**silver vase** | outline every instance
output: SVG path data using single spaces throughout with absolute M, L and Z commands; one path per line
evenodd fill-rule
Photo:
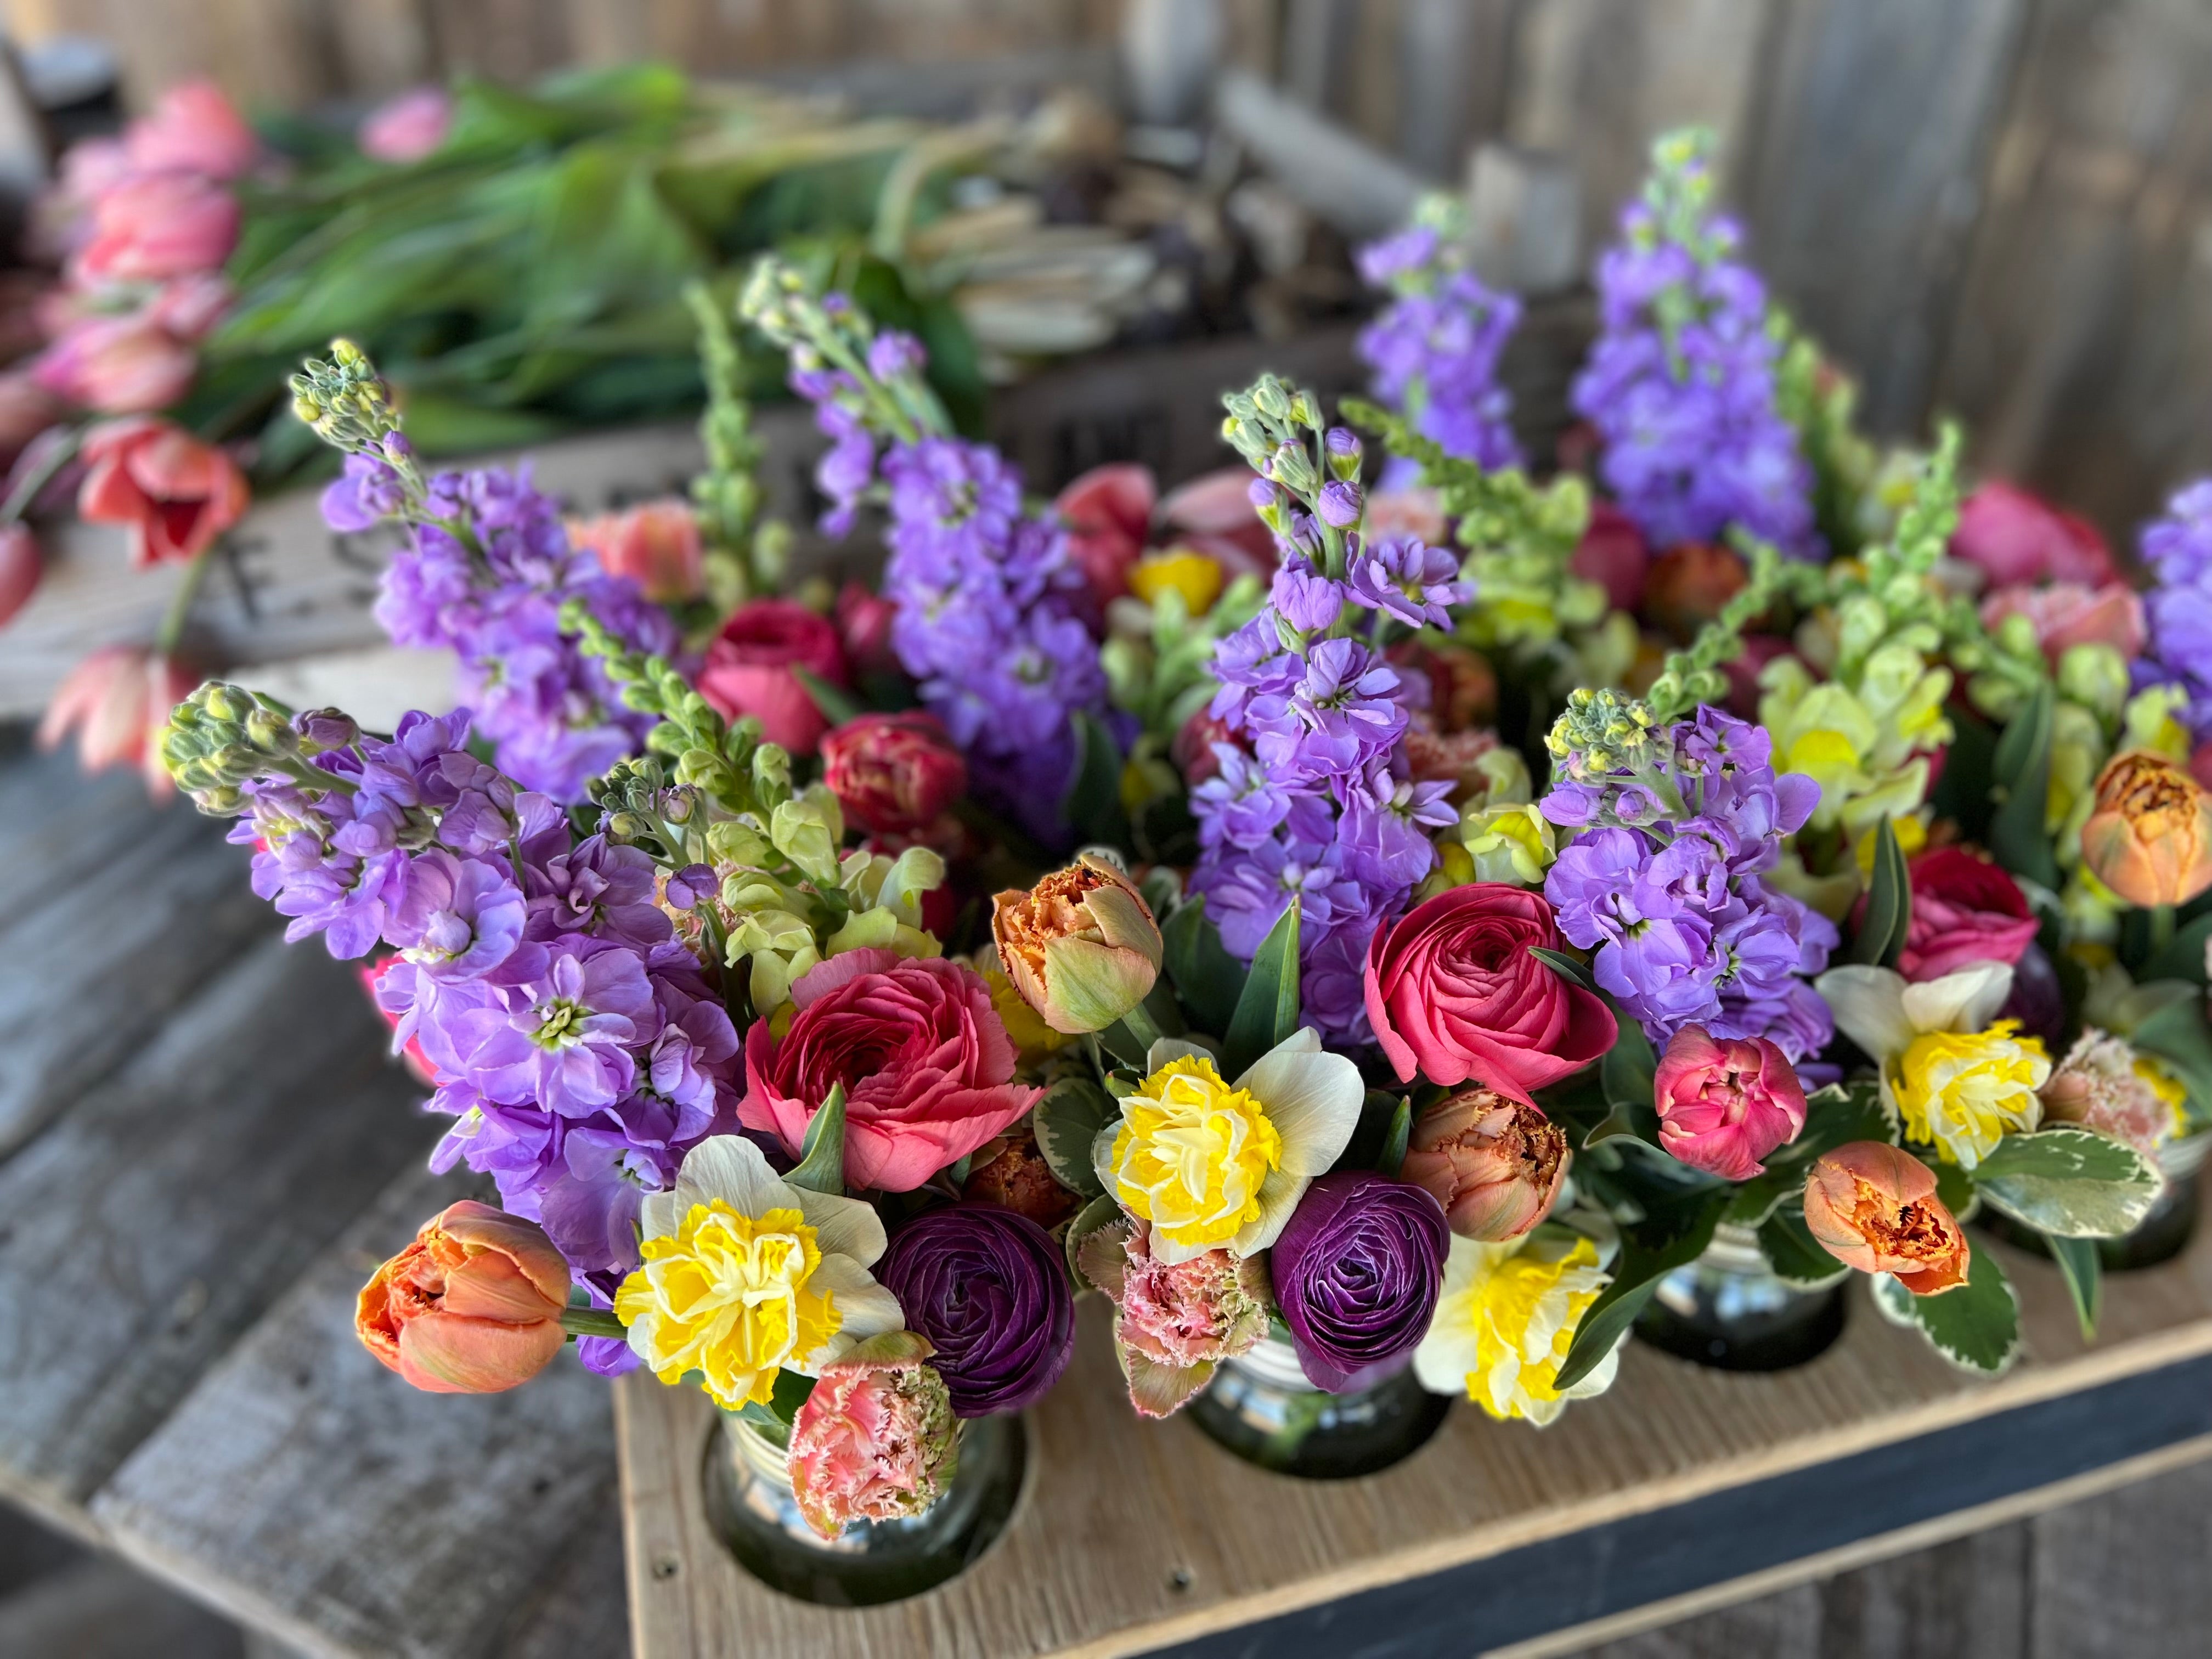
M 1684 1358 L 1719 1369 L 1759 1371 L 1779 1370 L 1805 1363 L 1826 1350 L 1842 1332 L 1845 1304 L 1842 1282 L 1814 1290 L 1793 1285 L 1772 1273 L 1751 1228 L 1723 1222 L 1699 1258 L 1663 1276 L 1634 1328 L 1638 1339 Z
M 1245 1354 L 1222 1363 L 1207 1389 L 1186 1410 L 1194 1425 L 1237 1456 L 1278 1472 L 1312 1479 L 1345 1478 L 1378 1472 L 1412 1454 L 1433 1434 L 1449 1408 L 1450 1401 L 1422 1388 L 1408 1364 L 1367 1386 L 1337 1395 L 1321 1390 L 1307 1379 L 1290 1344 L 1267 1338 Z

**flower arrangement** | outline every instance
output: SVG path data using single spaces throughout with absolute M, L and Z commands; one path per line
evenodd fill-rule
M 2145 538 L 2162 586 L 2141 606 L 2086 529 L 1993 484 L 1961 500 L 1954 430 L 1924 454 L 1881 459 L 1848 432 L 1849 395 L 1767 307 L 1710 193 L 1703 140 L 1670 136 L 1601 272 L 1606 320 L 1577 396 L 1595 431 L 1595 477 L 1528 477 L 1485 385 L 1514 309 L 1460 270 L 1436 215 L 1366 261 L 1396 297 L 1370 338 L 1382 397 L 1327 419 L 1313 395 L 1268 376 L 1224 399 L 1242 479 L 1166 507 L 1126 468 L 1041 503 L 995 451 L 957 435 L 926 380 L 923 344 L 772 258 L 756 268 L 738 314 L 777 344 L 831 441 L 817 480 L 839 524 L 880 515 L 885 575 L 821 611 L 775 592 L 772 562 L 726 620 L 658 606 L 672 545 L 753 558 L 742 446 L 725 446 L 689 520 L 635 530 L 638 551 L 595 562 L 525 476 L 424 473 L 368 361 L 343 344 L 295 380 L 296 411 L 347 457 L 325 510 L 409 526 L 379 607 L 397 635 L 451 639 L 469 665 L 471 712 L 410 716 L 387 738 L 216 683 L 178 706 L 161 745 L 177 784 L 253 847 L 256 890 L 341 957 L 380 956 L 374 993 L 453 1124 L 436 1157 L 487 1176 L 501 1204 L 449 1209 L 363 1292 L 363 1341 L 420 1387 L 489 1390 L 521 1382 L 574 1335 L 586 1364 L 689 1382 L 786 1452 L 796 1503 L 819 1532 L 923 1513 L 958 1475 L 961 1424 L 1024 1409 L 1068 1365 L 1079 1294 L 1102 1294 L 1134 1410 L 1164 1418 L 1268 1353 L 1316 1396 L 1352 1396 L 1401 1378 L 1538 1426 L 1616 1379 L 1620 1346 L 1665 1280 L 1730 1237 L 1793 1286 L 1871 1275 L 1876 1304 L 1962 1365 L 1996 1370 L 2017 1351 L 2015 1301 L 1978 1218 L 2039 1241 L 2094 1323 L 2102 1241 L 2128 1233 L 2161 1197 L 2166 1149 L 2212 1120 L 2203 996 L 2212 857 L 2193 611 L 2212 511 L 2200 486 Z

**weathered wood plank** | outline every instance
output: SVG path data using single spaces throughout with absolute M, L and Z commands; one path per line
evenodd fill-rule
M 127 1064 L 0 1169 L 0 1492 L 65 1523 L 82 1523 L 82 1506 L 299 1271 L 404 1165 L 422 1156 L 433 1131 L 413 1110 L 419 1091 L 386 1058 L 381 1023 L 339 965 L 313 947 L 291 948 L 272 939 L 220 974 L 205 972 L 155 1036 L 134 1030 Z
M 351 1331 L 355 1292 L 374 1264 L 403 1246 L 422 1219 L 471 1189 L 468 1179 L 409 1170 L 393 1182 L 199 1382 L 98 1494 L 92 1512 L 125 1556 L 312 1655 L 426 1659 L 614 1659 L 623 1627 L 612 1437 L 606 1384 L 565 1356 L 526 1388 L 495 1396 L 437 1396 L 416 1391 L 366 1353 Z
M 2177 1471 L 2133 1488 L 2042 1516 L 2029 1523 L 2033 1546 L 2023 1659 L 2180 1659 L 2203 1652 L 2212 1622 L 2212 1466 Z

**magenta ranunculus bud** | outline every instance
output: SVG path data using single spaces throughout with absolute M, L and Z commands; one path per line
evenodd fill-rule
M 1731 1181 L 1745 1181 L 1763 1172 L 1765 1156 L 1795 1139 L 1805 1124 L 1807 1107 L 1802 1086 L 1789 1060 L 1777 1044 L 1762 1038 L 1717 1041 L 1694 1024 L 1678 1032 L 1656 1066 L 1655 1091 L 1662 1146 L 1681 1162 Z
M 896 1297 L 910 1328 L 928 1338 L 934 1350 L 931 1363 L 945 1379 L 957 1415 L 968 1418 L 1020 1411 L 1047 1393 L 1069 1362 L 1073 1343 L 1073 1301 L 1061 1248 L 1036 1223 L 1009 1209 L 988 1203 L 961 1202 L 926 1212 L 897 1231 L 875 1270 L 878 1279 Z
M 1438 1297 L 1450 1236 L 1443 1207 L 1429 1192 L 1366 1170 L 1344 1170 L 1322 1176 L 1309 1187 L 1269 1255 L 1275 1297 L 1306 1377 L 1327 1392 L 1343 1393 L 1366 1386 L 1408 1358 L 1427 1332 Z

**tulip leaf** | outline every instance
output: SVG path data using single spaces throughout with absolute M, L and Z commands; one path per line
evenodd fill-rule
M 1730 1197 L 1729 1188 L 1704 1188 L 1674 1195 L 1649 1206 L 1644 1220 L 1623 1231 L 1622 1248 L 1610 1281 L 1579 1321 L 1570 1350 L 1555 1378 L 1554 1388 L 1564 1390 L 1585 1376 L 1623 1339 L 1667 1273 L 1693 1261 L 1706 1249 Z
M 1079 842 L 1097 842 L 1120 848 L 1129 846 L 1129 830 L 1120 793 L 1123 757 L 1109 729 L 1088 712 L 1079 711 L 1073 716 L 1078 760 L 1074 775 L 1062 805 L 1062 816 Z
M 2102 1263 L 2095 1241 L 2077 1237 L 2049 1237 L 2046 1241 L 2074 1304 L 2084 1341 L 2094 1340 L 2100 1309 Z
M 1294 897 L 1257 950 L 1224 1036 L 1223 1073 L 1232 1080 L 1298 1028 L 1300 902 Z
M 1382 1150 L 1375 1166 L 1378 1172 L 1394 1181 L 1399 1179 L 1409 1141 L 1412 1120 L 1410 1097 L 1399 1097 L 1392 1114 L 1384 1136 Z
M 2212 910 L 2208 910 L 2179 926 L 2172 939 L 2144 962 L 2136 976 L 2139 981 L 2162 980 L 2188 981 L 2202 986 L 2207 981 L 2207 945 L 2212 945 Z
M 1529 952 L 1571 982 L 1583 989 L 1595 992 L 1597 988 L 1587 965 L 1570 955 L 1544 947 L 1530 946 Z
M 782 1178 L 790 1184 L 831 1195 L 843 1195 L 846 1093 L 843 1085 L 838 1082 L 808 1124 L 799 1164 Z
M 2040 682 L 1999 738 L 1992 764 L 1993 792 L 2002 797 L 1990 821 L 1989 847 L 1996 861 L 2011 872 L 2055 890 L 2062 883 L 2045 825 L 2054 721 L 2054 691 L 2048 680 Z
M 2202 1006 L 2203 1000 L 2192 987 L 2175 981 L 2161 982 L 2175 993 L 2127 1034 L 2131 1045 L 2142 1053 L 2158 1059 L 2171 1069 L 2187 1091 L 2188 1115 L 2196 1124 L 2212 1120 L 2212 1032 L 2208 1032 Z M 2137 985 L 2138 994 L 2148 988 L 2148 982 Z
M 1175 990 L 1195 1029 L 1218 1036 L 1226 1031 L 1247 976 L 1245 967 L 1222 945 L 1218 930 L 1206 915 L 1206 899 L 1203 894 L 1190 896 L 1171 911 L 1162 926 L 1164 963 Z
M 1911 888 L 1906 864 L 1890 817 L 1883 817 L 1875 826 L 1872 876 L 1867 903 L 1845 960 L 1856 963 L 1893 967 L 1910 929 Z
M 1624 1014 L 1610 995 L 1603 996 L 1617 1025 L 1616 1041 L 1601 1059 L 1599 1073 L 1601 1090 L 1611 1113 L 1585 1137 L 1585 1146 L 1620 1135 L 1629 1135 L 1657 1147 L 1658 1120 L 1655 1104 L 1656 1055 L 1639 1023 Z
M 1758 1226 L 1758 1242 L 1769 1266 L 1778 1277 L 1795 1287 L 1810 1289 L 1834 1284 L 1853 1271 L 1823 1249 L 1810 1235 L 1800 1199 L 1783 1200 Z
M 1972 1171 L 1975 1188 L 1990 1207 L 2025 1225 L 2057 1237 L 2116 1237 L 2140 1223 L 2164 1188 L 2163 1176 L 2148 1158 L 2120 1141 L 2081 1127 L 2061 1124 L 2029 1133 L 2008 1135 Z
M 774 1386 L 769 1407 L 780 1422 L 787 1426 L 793 1424 L 799 1410 L 813 1391 L 817 1379 L 787 1369 L 779 1369 Z
M 1100 1085 L 1082 1076 L 1063 1077 L 1048 1086 L 1031 1113 L 1030 1123 L 1040 1153 L 1055 1179 L 1071 1191 L 1089 1199 L 1103 1191 L 1093 1163 L 1092 1148 L 1101 1129 L 1120 1113 L 1116 1103 Z
M 1078 1292 L 1096 1288 L 1081 1271 L 1077 1261 L 1081 1244 L 1094 1232 L 1122 1218 L 1120 1206 L 1111 1194 L 1102 1194 L 1090 1201 L 1068 1224 L 1063 1241 L 1068 1270 Z
M 1940 1355 L 1960 1367 L 1993 1375 L 2005 1371 L 2017 1357 L 2021 1347 L 2017 1297 L 1993 1251 L 1979 1247 L 1972 1251 L 1966 1283 L 1930 1296 L 1916 1297 L 1888 1274 L 1875 1275 L 1874 1289 L 1876 1307 L 1891 1322 L 1919 1328 Z
M 802 665 L 792 664 L 791 672 L 824 718 L 834 726 L 842 726 L 867 712 L 866 706 L 848 691 L 830 683 Z

